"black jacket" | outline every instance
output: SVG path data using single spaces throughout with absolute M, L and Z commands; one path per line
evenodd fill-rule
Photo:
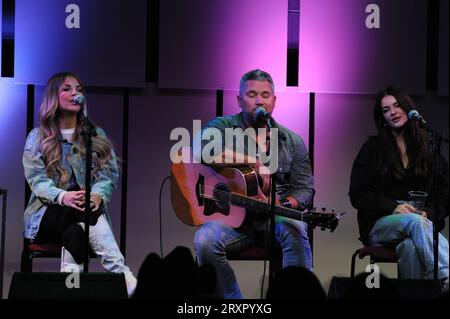
M 428 176 L 421 178 L 415 175 L 413 166 L 405 171 L 405 176 L 401 179 L 396 178 L 384 154 L 379 137 L 372 137 L 363 145 L 353 164 L 351 176 L 349 194 L 351 203 L 357 210 L 357 214 L 360 236 L 360 240 L 366 245 L 368 241 L 368 236 L 375 222 L 383 216 L 390 215 L 398 204 L 395 200 L 409 200 L 408 191 L 415 190 L 419 190 L 427 192 L 430 196 L 428 197 L 425 210 L 428 214 L 428 219 L 433 220 L 432 202 L 433 198 L 433 194 L 431 194 L 432 184 L 431 166 Z M 448 216 L 449 190 L 448 162 L 441 156 L 441 162 L 439 175 L 439 194 L 440 206 L 438 217 L 440 221 L 438 225 L 440 229 L 444 227 L 444 218 Z

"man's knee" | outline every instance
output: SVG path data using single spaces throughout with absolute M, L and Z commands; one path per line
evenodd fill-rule
M 201 228 L 197 230 L 195 234 L 194 243 L 196 251 L 198 251 L 209 248 L 212 246 L 215 241 L 219 231 L 220 231 L 218 225 L 216 225 L 216 222 L 209 222 L 211 223 L 204 224 Z
M 276 231 L 277 233 L 280 237 L 281 238 L 285 237 L 289 233 L 297 237 L 302 238 L 308 239 L 308 225 L 305 223 L 300 221 L 292 220 L 280 220 L 276 225 Z
M 217 221 L 213 221 L 205 224 L 195 233 L 194 244 L 196 255 L 200 257 L 206 257 L 211 254 L 220 250 L 220 244 L 219 242 L 225 227 L 223 223 Z

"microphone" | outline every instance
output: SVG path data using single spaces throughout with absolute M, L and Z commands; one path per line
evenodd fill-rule
M 408 119 L 412 120 L 416 120 L 419 121 L 420 124 L 426 125 L 427 123 L 417 110 L 410 110 L 408 114 Z
M 74 97 L 73 102 L 74 103 L 81 106 L 83 110 L 83 113 L 84 117 L 87 117 L 87 110 L 85 106 L 84 107 L 85 101 L 85 99 L 83 95 L 79 94 Z
M 84 96 L 83 96 L 79 94 L 75 96 L 73 100 L 74 103 L 80 105 L 80 106 L 84 106 Z
M 270 118 L 270 114 L 262 107 L 261 106 L 256 108 L 256 112 L 255 116 L 257 120 L 262 120 L 266 121 Z

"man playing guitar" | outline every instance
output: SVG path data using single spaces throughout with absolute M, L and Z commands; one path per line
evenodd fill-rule
M 314 182 L 307 150 L 302 138 L 288 129 L 275 122 L 271 115 L 275 106 L 276 99 L 273 80 L 269 74 L 260 70 L 253 70 L 244 74 L 240 83 L 240 90 L 237 100 L 242 112 L 232 116 L 218 117 L 209 122 L 202 130 L 203 136 L 207 128 L 217 128 L 225 138 L 225 128 L 242 129 L 253 128 L 257 131 L 262 128 L 272 127 L 271 131 L 277 129 L 278 139 L 270 140 L 270 149 L 278 151 L 278 162 L 275 179 L 276 183 L 277 201 L 279 205 L 301 211 L 309 207 L 312 202 L 314 193 Z M 269 231 L 267 218 L 254 215 L 247 216 L 242 224 L 237 227 L 233 227 L 224 222 L 217 219 L 212 219 L 203 224 L 196 232 L 194 244 L 199 265 L 206 264 L 212 265 L 216 271 L 217 277 L 217 293 L 224 298 L 243 298 L 233 271 L 226 258 L 226 252 L 242 250 L 255 244 L 255 240 L 260 234 Z M 307 224 L 303 221 L 285 217 L 275 216 L 275 237 L 281 246 L 283 254 L 283 267 L 294 266 L 300 266 L 312 270 L 312 255 L 307 233 Z M 247 193 L 253 192 L 260 201 L 266 200 L 270 186 L 270 172 L 258 156 L 254 157 L 250 153 L 244 154 L 235 151 L 239 148 L 235 144 L 233 150 L 228 149 L 219 154 L 213 154 L 214 160 L 209 166 L 220 168 L 245 164 L 253 168 L 258 175 L 257 181 L 258 189 L 247 189 Z M 228 189 L 211 189 L 197 181 L 202 198 L 222 198 L 222 203 L 233 202 Z M 250 138 L 244 139 L 244 150 L 248 151 L 247 143 L 256 142 Z M 194 154 L 195 158 L 202 159 L 201 154 Z M 261 141 L 261 136 L 256 136 L 257 141 Z M 206 144 L 202 138 L 202 149 Z M 221 202 L 216 200 L 219 207 Z M 260 155 L 260 146 L 257 146 Z

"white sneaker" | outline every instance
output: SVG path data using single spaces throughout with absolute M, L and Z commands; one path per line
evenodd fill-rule
M 128 297 L 131 298 L 136 288 L 137 284 L 137 280 L 131 272 L 127 272 L 123 274 L 125 275 L 125 281 L 127 288 Z
M 60 272 L 65 272 L 69 273 L 76 272 L 81 272 L 83 269 L 83 264 L 77 264 L 75 260 L 68 250 L 67 250 L 63 247 L 62 246 L 61 257 L 61 261 Z

